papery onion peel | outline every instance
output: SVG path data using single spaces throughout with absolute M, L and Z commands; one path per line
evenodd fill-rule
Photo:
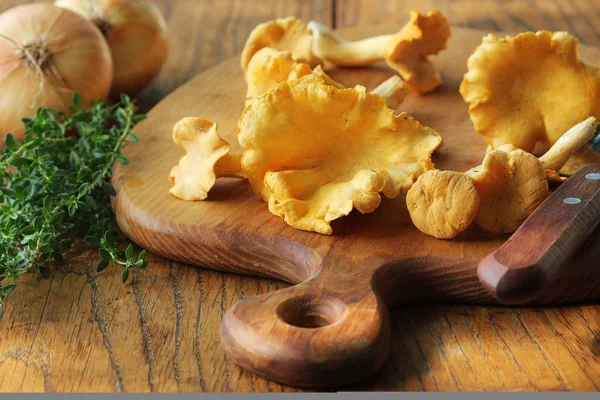
M 22 137 L 24 131 L 22 118 L 34 116 L 38 108 L 50 108 L 54 110 L 67 112 L 72 102 L 73 94 L 78 92 L 86 105 L 92 100 L 105 99 L 109 92 L 113 74 L 113 65 L 109 48 L 101 33 L 92 23 L 73 12 L 47 4 L 29 4 L 13 8 L 0 15 L 0 146 L 4 145 L 4 136 L 11 131 L 17 138 Z
M 117 98 L 122 92 L 133 96 L 142 90 L 158 75 L 166 58 L 168 51 L 167 29 L 165 20 L 157 6 L 148 0 L 56 0 L 55 5 L 69 9 L 91 20 L 98 26 L 105 36 L 111 50 L 115 68 L 114 79 L 110 95 L 111 98 Z

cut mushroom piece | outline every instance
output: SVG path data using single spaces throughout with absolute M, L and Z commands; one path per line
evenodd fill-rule
M 217 178 L 221 177 L 240 178 L 245 178 L 245 174 L 242 170 L 240 160 L 241 156 L 230 154 L 230 145 L 219 136 L 217 124 L 202 118 L 187 117 L 181 120 L 175 124 L 173 131 L 173 141 L 179 146 L 185 149 L 186 153 L 180 160 L 177 166 L 172 168 L 169 179 L 173 186 L 170 191 L 174 196 L 184 200 L 202 200 L 206 199 L 210 190 L 214 185 Z
M 564 132 L 576 123 L 590 116 L 600 117 L 600 73 L 597 67 L 585 64 L 580 60 L 577 48 L 577 39 L 565 32 L 538 31 L 521 33 L 514 37 L 499 38 L 491 34 L 486 36 L 468 60 L 468 68 L 460 87 L 460 93 L 469 106 L 469 113 L 475 129 L 494 149 L 508 143 L 532 153 L 537 145 L 550 148 Z M 583 164 L 600 160 L 600 156 L 585 144 L 576 154 L 578 161 L 569 161 L 569 166 L 564 172 L 572 173 Z
M 269 203 L 269 210 L 294 228 L 328 234 L 332 233 L 330 222 L 348 214 L 354 208 L 363 213 L 374 212 L 381 200 L 380 192 L 391 199 L 410 188 L 419 175 L 432 168 L 431 155 L 441 142 L 440 136 L 432 130 L 423 126 L 406 114 L 394 115 L 380 96 L 368 94 L 363 86 L 338 90 L 313 73 L 295 80 L 283 82 L 247 106 L 238 123 L 238 139 L 245 151 L 242 158 L 242 165 L 254 191 Z
M 303 22 L 295 17 L 288 17 L 286 18 L 280 18 L 262 23 L 253 29 L 246 42 L 241 57 L 241 64 L 242 70 L 246 73 L 249 64 L 254 55 L 263 48 L 268 47 L 279 50 L 289 51 L 299 62 L 308 63 L 312 68 L 321 63 L 321 60 L 312 53 L 312 33 Z
M 258 51 L 250 61 L 246 76 L 248 87 L 246 97 L 246 105 L 282 82 L 298 78 L 310 74 L 314 74 L 320 77 L 328 84 L 340 89 L 345 87 L 334 80 L 319 65 L 312 70 L 308 64 L 297 61 L 291 53 L 266 47 Z M 404 81 L 397 76 L 393 76 L 374 89 L 371 93 L 379 95 L 384 98 L 389 108 L 396 109 L 406 96 L 409 91 Z
M 314 36 L 312 49 L 314 54 L 323 60 L 341 66 L 359 66 L 371 64 L 380 61 L 384 61 L 404 79 L 411 90 L 421 93 L 431 92 L 441 84 L 441 78 L 427 57 L 435 54 L 444 49 L 451 32 L 449 25 L 445 17 L 438 11 L 430 11 L 426 16 L 416 11 L 412 11 L 410 20 L 397 34 L 382 35 L 356 41 L 346 41 L 335 35 L 329 28 L 312 20 L 308 25 Z
M 410 216 L 414 224 L 421 232 L 439 239 L 451 239 L 467 229 L 472 224 L 478 213 L 480 198 L 472 179 L 467 174 L 451 171 L 430 170 L 421 175 L 407 194 L 406 201 Z

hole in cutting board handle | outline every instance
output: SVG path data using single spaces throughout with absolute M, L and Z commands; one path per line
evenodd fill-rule
M 331 296 L 321 296 L 317 297 L 311 296 L 300 296 L 284 300 L 276 307 L 276 313 L 279 318 L 286 323 L 295 327 L 312 329 L 317 328 L 321 328 L 332 325 L 340 321 L 347 309 L 347 305 L 343 301 Z

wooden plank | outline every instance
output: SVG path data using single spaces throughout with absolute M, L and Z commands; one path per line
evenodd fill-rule
M 451 0 L 336 0 L 336 11 L 335 26 L 340 27 L 364 24 L 402 24 L 408 19 L 409 11 L 415 9 L 425 12 L 434 9 L 440 10 L 453 25 L 492 31 L 518 32 L 528 30 L 567 30 L 583 43 L 590 45 L 600 45 L 600 33 L 598 28 L 600 21 L 600 0 L 578 0 L 568 1 L 556 0 L 534 1 L 506 0 Z

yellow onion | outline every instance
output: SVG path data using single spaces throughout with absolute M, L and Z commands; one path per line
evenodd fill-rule
M 168 44 L 166 32 L 166 23 L 159 9 L 151 2 L 147 0 L 56 0 L 55 4 L 76 12 L 92 20 L 104 34 L 112 52 L 114 67 L 114 78 L 110 96 L 116 99 L 122 92 L 134 96 L 150 83 L 159 72 L 166 58 L 168 50 Z
M 113 67 L 110 51 L 102 35 L 95 25 L 75 13 L 49 4 L 29 4 L 13 8 L 0 15 L 0 147 L 4 144 L 4 136 L 11 131 L 17 138 L 21 138 L 23 133 L 22 118 L 33 116 L 40 107 L 68 112 L 74 93 L 79 93 L 87 106 L 90 100 L 105 99 L 109 92 L 112 79 Z

